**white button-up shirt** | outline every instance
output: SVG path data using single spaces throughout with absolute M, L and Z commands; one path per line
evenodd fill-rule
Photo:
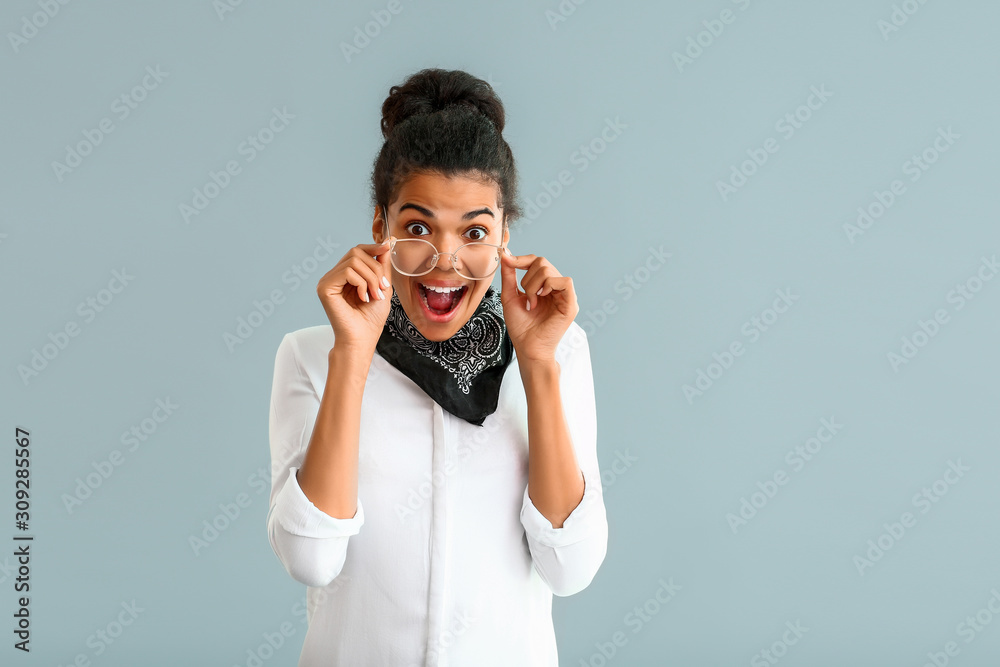
M 295 473 L 303 462 L 326 383 L 334 334 L 329 324 L 301 329 L 283 336 L 276 355 L 269 420 L 272 478 L 267 526 L 271 547 L 290 576 L 307 586 L 307 630 L 298 667 L 425 667 L 559 667 L 551 611 L 552 595 L 569 596 L 588 587 L 606 556 L 608 528 L 596 448 L 596 407 L 589 347 L 581 326 L 572 321 L 557 350 L 561 398 L 574 449 L 585 480 L 584 498 L 558 529 L 532 503 L 528 494 L 528 431 L 526 398 L 515 355 L 503 376 L 497 409 L 480 427 L 446 412 L 413 382 L 375 353 L 364 389 L 360 419 L 357 510 L 354 518 L 337 519 L 318 509 L 302 492 Z

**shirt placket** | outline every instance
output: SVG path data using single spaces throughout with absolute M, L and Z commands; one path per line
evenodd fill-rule
M 449 487 L 445 475 L 451 453 L 449 423 L 443 409 L 435 402 L 433 406 L 433 445 L 431 481 L 430 570 L 428 601 L 428 630 L 425 667 L 448 667 L 447 647 L 442 645 L 441 638 L 447 627 L 447 610 L 450 598 L 450 545 L 451 531 Z

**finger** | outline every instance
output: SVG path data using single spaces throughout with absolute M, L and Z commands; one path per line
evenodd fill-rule
M 395 238 L 391 236 L 380 243 L 374 244 L 360 244 L 354 248 L 358 256 L 362 257 L 377 274 L 379 284 L 383 287 L 387 288 L 391 287 L 391 264 L 390 260 L 391 241 Z
M 345 270 L 344 274 L 348 284 L 356 287 L 358 298 L 364 302 L 369 302 L 368 291 L 368 282 L 352 267 L 348 265 Z
M 384 252 L 379 254 L 377 259 L 380 269 L 379 283 L 386 289 L 387 294 L 391 295 L 392 291 L 392 275 L 391 252 Z M 388 241 L 385 247 L 389 247 Z M 389 242 L 394 238 L 391 236 Z
M 554 287 L 550 281 L 546 281 L 542 286 L 537 292 L 538 297 L 544 297 L 549 295 L 554 291 L 560 291 L 565 288 L 559 287 Z
M 535 308 L 539 300 L 551 295 L 557 308 L 562 312 L 572 311 L 572 278 L 549 274 L 544 276 L 543 280 L 537 288 L 533 285 L 526 287 L 531 301 L 531 309 Z
M 389 263 L 390 253 L 380 250 L 378 257 L 373 257 L 358 246 L 354 249 L 353 258 L 366 267 L 372 274 L 372 284 L 371 295 L 379 299 L 377 290 L 381 287 L 391 287 L 387 273 L 391 274 L 391 271 L 387 271 L 386 267 Z
M 521 269 L 526 269 L 538 258 L 533 254 L 528 254 L 524 255 L 502 255 L 505 261 L 514 268 Z
M 389 246 L 388 239 L 387 239 L 380 243 L 360 244 L 354 247 L 365 251 L 371 256 L 376 256 L 387 250 Z
M 513 282 L 515 294 L 522 294 L 517 285 L 516 273 L 515 269 L 521 269 L 528 270 L 536 259 L 536 255 L 524 255 L 520 256 L 509 254 L 501 255 L 501 268 L 502 276 L 509 276 Z
M 571 278 L 559 276 L 549 276 L 545 281 L 538 291 L 539 297 L 546 296 L 554 292 L 564 292 L 570 289 L 571 285 Z
M 541 257 L 536 259 L 534 263 L 528 269 L 522 279 L 521 284 L 530 301 L 532 309 L 536 306 L 539 297 L 538 293 L 545 281 L 549 277 L 556 277 L 560 275 L 552 265 L 545 258 Z
M 521 295 L 516 282 L 515 264 L 511 255 L 501 254 L 501 298 L 503 302 L 508 302 L 515 299 Z
M 389 242 L 387 238 L 386 242 L 377 244 L 359 244 L 351 249 L 353 255 L 362 258 L 366 258 L 376 262 L 384 255 L 388 254 L 390 247 Z
M 529 310 L 537 306 L 538 297 L 537 292 L 546 277 L 536 266 L 532 266 L 525 275 L 520 282 L 522 288 L 527 296 L 528 306 Z
M 522 280 L 523 287 L 527 295 L 532 308 L 536 307 L 540 297 L 539 292 L 547 277 L 547 274 L 539 273 L 532 276 L 530 280 Z
M 351 266 L 365 279 L 368 285 L 368 290 L 370 298 L 381 300 L 385 298 L 384 293 L 380 286 L 380 280 L 382 269 L 381 265 L 375 260 L 370 257 L 365 257 L 366 261 L 353 263 Z
M 537 304 L 537 291 L 543 282 L 546 275 L 557 273 L 552 265 L 543 257 L 537 257 L 532 255 L 534 258 L 519 282 L 527 297 L 527 305 L 529 309 L 533 307 Z
M 558 276 L 549 279 L 546 283 L 551 285 L 550 293 L 560 311 L 566 313 L 575 318 L 579 310 L 576 300 L 576 296 L 571 277 Z

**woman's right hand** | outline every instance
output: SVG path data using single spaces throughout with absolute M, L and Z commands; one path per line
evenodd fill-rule
M 336 346 L 344 345 L 374 351 L 390 310 L 390 301 L 392 294 L 392 274 L 389 249 L 390 242 L 379 244 L 360 244 L 350 249 L 333 268 L 322 277 L 317 286 L 317 292 L 333 328 Z

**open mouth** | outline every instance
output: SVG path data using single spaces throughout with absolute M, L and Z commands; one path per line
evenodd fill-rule
M 417 286 L 421 304 L 432 321 L 446 321 L 452 317 L 463 300 L 468 290 L 467 285 L 456 288 L 428 287 L 418 281 Z

